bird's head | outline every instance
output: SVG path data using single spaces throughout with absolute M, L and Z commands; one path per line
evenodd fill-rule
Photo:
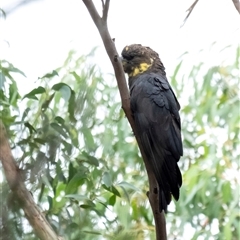
M 125 73 L 127 73 L 129 77 L 134 77 L 147 71 L 157 72 L 159 67 L 161 67 L 164 72 L 164 68 L 161 62 L 157 53 L 150 48 L 148 47 L 143 46 L 140 44 L 133 44 L 123 48 L 122 55 L 122 62 Z

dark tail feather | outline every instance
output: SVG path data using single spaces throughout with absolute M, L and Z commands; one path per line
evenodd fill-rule
M 177 177 L 177 181 L 174 186 L 173 186 L 171 190 L 172 190 L 172 194 L 176 201 L 178 201 L 180 193 L 180 188 L 182 184 L 182 176 L 178 166 L 177 165 L 176 163 L 176 171 Z
M 171 200 L 171 196 L 170 192 L 166 198 L 165 194 L 167 193 L 164 193 L 162 189 L 159 189 L 160 193 L 159 191 L 159 204 L 160 204 L 159 208 L 160 212 L 165 211 L 163 212 L 167 213 L 167 207 L 169 203 L 169 202 L 166 200 L 170 198 Z

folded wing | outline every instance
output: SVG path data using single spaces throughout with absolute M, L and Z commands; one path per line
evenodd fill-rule
M 179 189 L 182 183 L 182 178 L 177 163 L 183 153 L 182 146 L 180 117 L 178 112 L 180 108 L 179 104 L 166 78 L 160 75 L 147 73 L 149 74 L 142 74 L 133 84 L 130 89 L 131 99 L 131 108 L 136 126 L 137 133 L 141 142 L 144 151 L 148 160 L 153 169 L 155 176 L 160 188 L 161 210 L 167 211 L 167 206 L 171 201 L 171 193 L 177 201 L 179 197 Z

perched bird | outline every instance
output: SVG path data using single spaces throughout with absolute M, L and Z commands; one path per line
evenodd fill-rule
M 181 126 L 179 112 L 180 106 L 174 93 L 166 77 L 165 69 L 157 53 L 150 48 L 138 44 L 134 44 L 125 47 L 122 52 L 122 62 L 125 73 L 127 73 L 129 78 L 130 100 L 131 109 L 136 127 L 136 132 L 143 148 L 144 153 L 151 166 L 159 186 L 160 210 L 167 212 L 167 206 L 171 201 L 171 194 L 177 201 L 179 198 L 179 190 L 182 184 L 182 177 L 177 163 L 183 154 L 181 135 Z

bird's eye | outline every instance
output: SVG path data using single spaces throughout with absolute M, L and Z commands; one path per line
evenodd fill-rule
M 125 59 L 129 61 L 130 61 L 135 57 L 131 56 L 127 55 L 129 56 L 124 56 Z

